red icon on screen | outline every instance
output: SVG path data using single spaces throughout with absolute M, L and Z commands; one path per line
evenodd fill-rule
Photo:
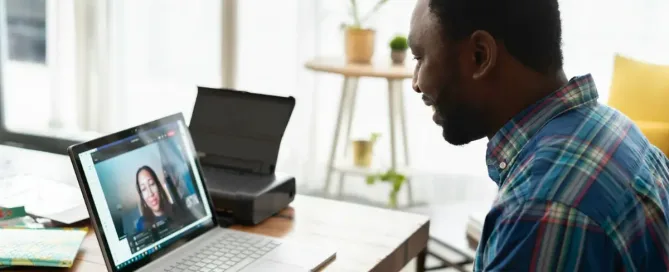
M 173 136 L 175 133 L 176 132 L 172 130 L 168 132 L 167 135 L 169 137 Z

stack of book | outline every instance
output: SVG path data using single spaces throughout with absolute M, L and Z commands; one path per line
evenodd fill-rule
M 4 208 L 0 207 L 0 268 L 4 268 L 10 266 L 27 266 L 32 267 L 36 266 L 47 267 L 71 267 L 78 252 L 82 242 L 87 233 L 88 229 L 64 228 L 46 228 L 41 224 L 26 214 L 24 207 Z

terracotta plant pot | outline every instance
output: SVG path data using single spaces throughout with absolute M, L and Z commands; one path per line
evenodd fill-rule
M 392 64 L 399 65 L 404 64 L 404 62 L 406 58 L 406 50 L 392 50 L 391 53 Z
M 373 153 L 373 148 L 374 142 L 367 140 L 356 140 L 352 142 L 353 146 L 353 162 L 355 166 L 360 167 L 364 167 L 366 168 L 371 166 L 372 157 Z
M 349 63 L 361 63 L 366 64 L 370 63 L 374 53 L 375 37 L 375 31 L 370 29 L 346 28 L 345 33 L 345 50 L 346 58 Z

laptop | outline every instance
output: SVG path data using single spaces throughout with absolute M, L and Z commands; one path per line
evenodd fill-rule
M 208 193 L 202 169 L 187 126 L 181 113 L 179 113 L 84 143 L 72 146 L 68 150 L 88 210 L 109 271 L 311 271 L 318 270 L 335 258 L 335 251 L 314 245 L 299 244 L 276 238 L 243 232 L 219 226 L 212 203 Z

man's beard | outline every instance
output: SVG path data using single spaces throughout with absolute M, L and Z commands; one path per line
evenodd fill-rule
M 442 106 L 437 104 L 437 111 L 441 118 L 440 123 L 444 139 L 451 144 L 457 146 L 464 145 L 481 138 L 485 135 L 480 132 L 479 126 L 481 126 L 480 119 L 475 117 L 479 115 L 477 112 L 466 107 L 457 106 L 445 114 L 442 109 L 447 110 Z
M 440 118 L 439 123 L 442 128 L 442 133 L 445 140 L 453 145 L 459 146 L 464 145 L 481 138 L 486 135 L 483 131 L 484 123 L 480 111 L 471 106 L 459 102 L 448 101 L 459 96 L 457 93 L 451 93 L 452 95 L 444 95 L 441 93 L 435 102 L 435 107 Z M 447 91 L 451 91 L 459 92 L 463 89 L 453 89 Z M 458 83 L 452 86 L 458 86 Z M 445 90 L 442 92 L 448 92 Z

